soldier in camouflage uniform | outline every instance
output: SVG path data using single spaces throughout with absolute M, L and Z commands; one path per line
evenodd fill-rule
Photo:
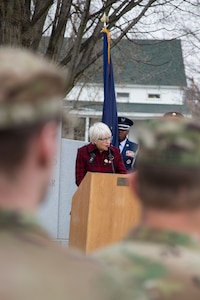
M 24 50 L 1 47 L 0 52 L 0 269 L 0 299 L 5 300 L 67 300 L 86 300 L 121 299 L 117 284 L 111 278 L 110 273 L 92 258 L 87 258 L 78 252 L 64 249 L 51 240 L 48 235 L 40 226 L 35 219 L 34 213 L 39 203 L 44 197 L 48 186 L 56 151 L 57 141 L 57 131 L 60 117 L 61 107 L 60 102 L 64 95 L 66 83 L 66 75 L 53 64 Z
M 94 255 L 113 267 L 125 286 L 130 299 L 147 300 L 190 300 L 200 300 L 200 294 L 200 124 L 183 118 L 151 120 L 139 130 L 139 137 L 140 151 L 138 155 L 138 171 L 130 175 L 130 181 L 133 189 L 139 197 L 143 210 L 143 214 L 140 226 L 132 230 L 125 240 L 100 251 Z

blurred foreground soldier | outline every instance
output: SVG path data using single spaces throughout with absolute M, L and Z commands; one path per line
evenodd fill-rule
M 148 127 L 141 129 L 139 136 L 140 149 L 137 164 L 138 171 L 130 174 L 130 180 L 135 193 L 139 196 L 143 210 L 143 218 L 140 226 L 132 231 L 128 237 L 120 243 L 99 252 L 97 255 L 108 264 L 113 265 L 115 269 L 123 277 L 122 281 L 127 288 L 130 299 L 149 300 L 177 300 L 200 299 L 200 125 L 184 119 L 176 120 L 161 119 L 149 122 Z
M 133 121 L 127 118 L 123 117 L 118 117 L 118 130 L 119 146 L 120 152 L 123 159 L 124 164 L 127 171 L 130 171 L 134 169 L 137 152 L 138 148 L 138 144 L 133 142 L 128 139 L 128 135 L 130 128 L 134 124 Z
M 108 272 L 92 259 L 87 258 L 78 252 L 64 249 L 51 240 L 48 235 L 35 220 L 34 213 L 45 194 L 49 183 L 54 158 L 56 153 L 57 139 L 57 131 L 61 112 L 60 102 L 64 95 L 65 83 L 65 77 L 61 70 L 52 64 L 28 52 L 19 49 L 1 48 L 0 53 L 0 264 L 1 268 L 0 283 L 0 299 L 19 300 L 45 300 L 112 299 L 117 298 Z

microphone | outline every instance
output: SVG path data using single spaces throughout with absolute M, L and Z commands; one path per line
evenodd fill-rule
M 93 153 L 90 153 L 90 156 L 89 163 L 92 163 L 94 160 L 96 156 L 95 153 L 91 152 Z

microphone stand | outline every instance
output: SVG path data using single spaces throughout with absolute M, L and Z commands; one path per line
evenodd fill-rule
M 112 170 L 113 174 L 114 172 L 115 174 L 114 163 L 113 164 L 114 157 L 111 152 L 110 148 L 108 148 L 109 155 L 108 156 L 108 157 L 111 162 Z

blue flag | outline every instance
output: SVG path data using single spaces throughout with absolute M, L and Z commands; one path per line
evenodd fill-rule
M 107 29 L 103 29 L 104 40 L 103 51 L 103 66 L 104 72 L 103 70 L 104 78 L 104 98 L 103 109 L 102 122 L 108 125 L 111 130 L 113 139 L 112 140 L 112 145 L 116 147 L 118 147 L 118 125 L 117 108 L 115 90 L 112 63 L 110 51 L 110 34 L 108 30 Z

